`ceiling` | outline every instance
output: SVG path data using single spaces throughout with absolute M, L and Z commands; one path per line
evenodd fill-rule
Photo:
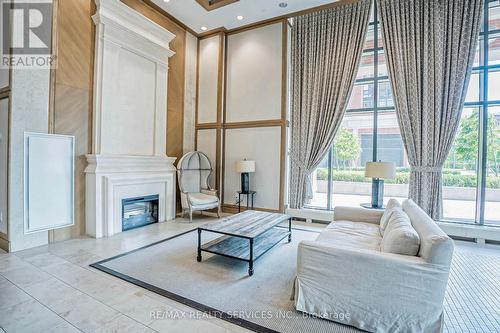
M 229 30 L 257 22 L 311 8 L 335 2 L 337 0 L 242 0 L 211 11 L 207 11 L 199 4 L 194 0 L 170 0 L 168 3 L 164 0 L 151 0 L 156 4 L 197 33 L 203 33 L 202 27 L 206 27 L 207 31 L 223 27 Z M 278 5 L 283 2 L 288 4 L 287 8 L 282 8 Z M 243 16 L 243 20 L 236 19 L 239 15 Z

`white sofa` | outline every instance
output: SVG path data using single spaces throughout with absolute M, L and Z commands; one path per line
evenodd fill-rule
M 434 221 L 411 200 L 406 200 L 401 207 L 408 216 L 420 239 L 418 255 L 412 256 L 381 252 L 382 237 L 379 225 L 383 212 L 361 208 L 335 207 L 334 221 L 318 237 L 315 241 L 302 241 L 298 248 L 297 276 L 294 291 L 295 306 L 297 310 L 349 325 L 371 332 L 440 332 L 443 327 L 443 304 L 454 247 L 453 242 L 437 225 Z

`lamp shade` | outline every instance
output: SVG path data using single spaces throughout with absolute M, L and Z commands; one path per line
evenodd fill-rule
M 236 164 L 236 171 L 239 173 L 251 173 L 255 172 L 255 161 L 241 160 L 243 161 L 237 161 Z
M 395 164 L 391 162 L 367 162 L 365 170 L 365 177 L 371 178 L 386 179 L 394 179 L 396 175 Z

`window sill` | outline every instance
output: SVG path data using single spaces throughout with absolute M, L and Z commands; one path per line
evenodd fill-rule
M 460 237 L 467 238 L 476 239 L 479 241 L 483 240 L 500 241 L 500 228 L 495 226 L 491 226 L 470 224 L 461 223 L 445 222 L 437 222 L 441 229 L 450 236 Z
M 483 240 L 500 241 L 500 227 L 493 226 L 477 225 L 464 223 L 446 222 L 437 222 L 437 223 L 445 233 L 452 237 L 458 237 L 476 239 L 480 242 L 485 242 Z M 312 208 L 294 209 L 288 208 L 285 212 L 292 217 L 304 219 L 308 222 L 317 221 L 331 223 L 334 219 L 334 211 L 330 210 L 316 209 Z

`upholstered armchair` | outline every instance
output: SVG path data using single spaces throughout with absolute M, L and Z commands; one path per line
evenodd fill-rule
M 184 155 L 180 160 L 177 167 L 178 181 L 180 192 L 183 215 L 188 211 L 191 223 L 193 211 L 201 211 L 216 208 L 218 217 L 220 217 L 220 201 L 216 190 L 210 188 L 208 181 L 210 176 L 213 171 L 208 157 L 203 152 L 191 152 Z

